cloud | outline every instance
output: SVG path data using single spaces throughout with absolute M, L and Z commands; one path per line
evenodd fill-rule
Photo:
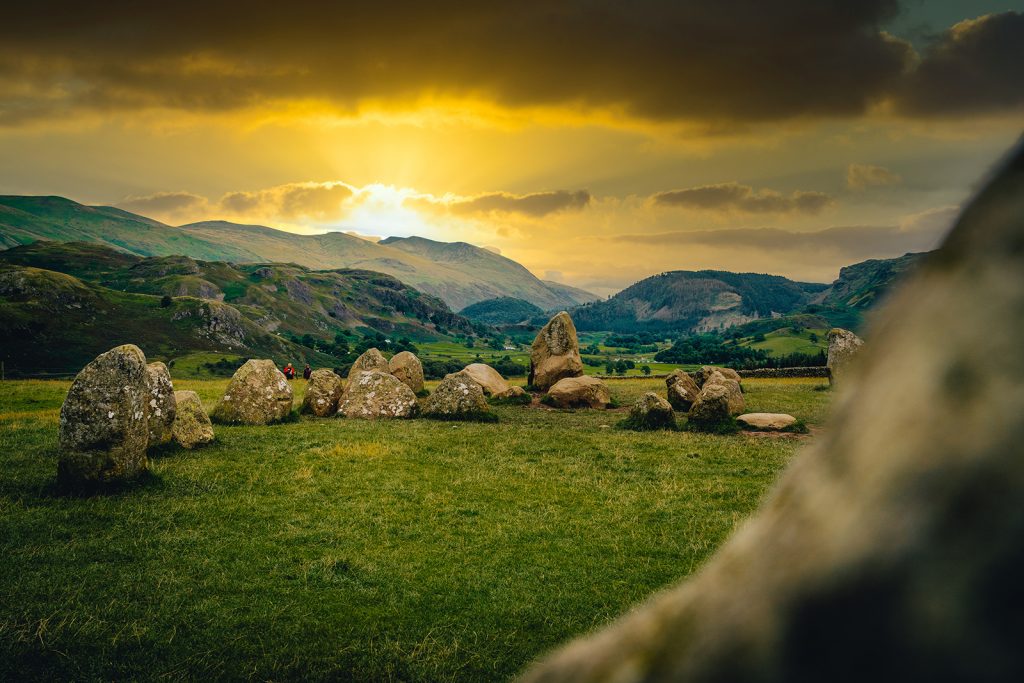
M 516 213 L 531 217 L 541 217 L 557 212 L 582 210 L 590 204 L 592 197 L 587 190 L 569 191 L 561 190 L 518 195 L 504 192 L 488 193 L 466 198 L 437 198 L 425 197 L 413 202 L 423 206 L 445 210 L 458 215 L 486 214 L 495 212 L 504 213 Z
M 710 211 L 736 211 L 746 213 L 795 213 L 816 214 L 833 204 L 834 200 L 829 195 L 819 192 L 798 191 L 786 196 L 776 191 L 764 189 L 755 192 L 752 187 L 735 183 L 723 183 L 657 193 L 650 197 L 654 204 L 658 205 Z
M 164 218 L 187 214 L 205 208 L 208 204 L 208 200 L 204 197 L 188 192 L 159 192 L 143 196 L 129 196 L 115 205 L 125 210 L 143 215 L 158 215 Z
M 908 76 L 895 95 L 897 106 L 902 113 L 917 116 L 966 115 L 998 110 L 1020 110 L 1024 105 L 1024 25 L 1024 13 L 1007 11 L 960 22 L 936 37 L 922 56 L 919 65 Z
M 236 215 L 252 214 L 278 217 L 289 220 L 305 218 L 313 220 L 324 221 L 336 219 L 343 214 L 342 203 L 354 194 L 353 188 L 342 182 L 307 182 L 286 184 L 261 190 L 232 192 L 226 194 L 219 200 L 219 208 Z
M 406 108 L 430 98 L 476 99 L 505 108 L 555 107 L 576 110 L 607 110 L 623 117 L 653 121 L 702 121 L 720 124 L 859 116 L 898 85 L 915 56 L 910 44 L 886 34 L 878 27 L 899 11 L 898 0 L 779 0 L 768 5 L 761 0 L 639 0 L 627 3 L 598 0 L 525 0 L 515 3 L 471 3 L 443 0 L 425 5 L 414 0 L 377 3 L 249 2 L 244 11 L 194 0 L 181 0 L 170 13 L 164 7 L 116 0 L 95 5 L 69 1 L 15 4 L 5 9 L 0 40 L 0 120 L 9 125 L 80 114 L 153 109 L 213 113 L 252 108 L 287 108 L 289 103 L 325 103 L 344 116 L 370 103 Z
M 852 189 L 861 190 L 871 187 L 880 186 L 896 185 L 902 182 L 902 177 L 884 167 L 865 164 L 851 163 L 847 168 L 846 178 L 847 186 Z

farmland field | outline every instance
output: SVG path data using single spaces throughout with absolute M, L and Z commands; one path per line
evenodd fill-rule
M 693 572 L 752 510 L 796 451 L 822 424 L 830 395 L 819 380 L 745 380 L 749 411 L 788 411 L 812 427 L 810 436 L 711 436 L 684 432 L 634 433 L 613 428 L 624 413 L 499 405 L 499 424 L 311 419 L 267 427 L 218 427 L 215 443 L 193 452 L 167 447 L 151 454 L 151 477 L 130 488 L 89 498 L 66 495 L 54 486 L 58 412 L 69 382 L 7 381 L 0 388 L 0 680 L 170 678 L 470 680 L 507 679 L 560 642 L 599 627 L 647 596 Z M 648 390 L 665 390 L 661 380 L 628 379 L 609 383 L 614 398 L 625 406 Z M 176 380 L 176 388 L 195 389 L 210 409 L 227 380 Z M 293 383 L 300 399 L 303 381 Z

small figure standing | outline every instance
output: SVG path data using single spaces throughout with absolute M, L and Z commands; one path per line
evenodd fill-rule
M 309 364 L 307 363 L 304 368 L 303 375 L 304 379 L 308 381 L 310 379 L 312 372 L 312 370 Z
M 295 375 L 295 370 L 292 364 L 289 361 L 282 370 L 283 373 L 288 380 L 294 379 Z

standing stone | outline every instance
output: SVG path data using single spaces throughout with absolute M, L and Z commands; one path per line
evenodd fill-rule
M 422 364 L 416 355 L 408 351 L 403 351 L 394 355 L 388 363 L 388 368 L 390 372 L 417 394 L 424 390 L 424 373 Z
M 148 410 L 149 447 L 168 443 L 172 437 L 172 429 L 176 414 L 176 401 L 173 386 L 167 366 L 160 361 L 147 364 L 147 372 L 149 385 Z
M 677 425 L 672 407 L 666 399 L 662 398 L 653 392 L 646 392 L 631 408 L 629 417 L 621 425 L 627 428 L 637 430 L 643 430 L 676 429 Z
M 347 382 L 339 404 L 337 415 L 342 417 L 368 419 L 389 418 L 408 418 L 413 416 L 417 409 L 416 396 L 408 386 L 390 373 L 375 370 L 361 373 Z
M 423 412 L 424 416 L 429 418 L 455 420 L 480 420 L 492 416 L 482 388 L 464 369 L 463 371 L 447 375 L 431 394 L 425 402 Z
M 194 391 L 180 390 L 174 392 L 176 403 L 176 417 L 172 429 L 174 441 L 184 448 L 189 449 L 212 442 L 214 438 L 214 430 L 210 419 L 204 410 L 199 396 Z
M 545 391 L 564 378 L 579 377 L 583 375 L 583 366 L 580 354 L 576 329 L 568 313 L 563 311 L 554 316 L 539 332 L 532 345 L 529 383 L 540 391 Z
M 701 368 L 693 372 L 691 376 L 698 388 L 702 388 L 707 379 L 711 376 L 712 373 L 717 372 L 724 376 L 725 378 L 733 380 L 742 386 L 742 379 L 739 374 L 735 370 L 728 368 L 716 366 L 702 366 Z
M 732 414 L 729 406 L 730 392 L 726 385 L 706 383 L 688 413 L 688 424 L 701 429 L 710 429 L 729 422 Z
M 390 369 L 388 361 L 378 349 L 374 348 L 370 348 L 358 357 L 350 369 L 347 378 L 347 383 L 350 383 L 358 375 L 363 372 L 374 371 L 380 371 L 386 373 L 390 373 Z
M 342 379 L 329 368 L 320 368 L 312 372 L 307 384 L 301 412 L 319 417 L 331 417 L 337 412 L 339 401 L 343 392 Z
M 745 410 L 745 402 L 740 383 L 733 379 L 727 377 L 716 370 L 709 375 L 703 384 L 702 391 L 712 385 L 718 385 L 722 386 L 727 390 L 728 402 L 728 407 L 731 415 L 737 415 L 742 414 Z
M 762 683 L 789 681 L 1024 681 L 1024 599 L 1019 584 L 1024 571 L 1024 356 L 1024 152 L 1018 150 L 1006 168 L 967 208 L 942 247 L 888 297 L 871 322 L 871 343 L 839 386 L 825 431 L 797 456 L 756 513 L 687 581 L 658 595 L 608 627 L 559 651 L 526 675 L 526 682 L 660 681 Z
M 842 328 L 832 328 L 827 335 L 828 344 L 827 359 L 827 366 L 829 373 L 830 384 L 835 384 L 839 381 L 838 377 L 846 373 L 849 367 L 849 363 L 854 359 L 863 344 L 862 340 L 855 334 Z
M 611 401 L 609 389 L 605 383 L 598 378 L 586 376 L 564 378 L 550 388 L 547 395 L 555 406 L 561 408 L 605 408 Z
M 265 425 L 283 420 L 291 412 L 293 404 L 292 388 L 285 377 L 272 360 L 266 359 L 261 360 L 250 359 L 235 372 L 224 394 L 212 412 L 210 417 L 217 422 L 231 424 Z
M 103 483 L 134 478 L 148 468 L 146 452 L 149 442 L 148 413 L 149 386 L 145 354 L 137 346 L 129 344 L 117 347 L 100 355 L 83 368 L 76 377 L 61 408 L 59 423 L 59 447 L 58 476 L 63 481 L 73 484 Z
M 686 372 L 680 369 L 675 369 L 666 379 L 668 401 L 672 408 L 684 412 L 688 411 L 697 397 L 700 390 L 693 378 Z

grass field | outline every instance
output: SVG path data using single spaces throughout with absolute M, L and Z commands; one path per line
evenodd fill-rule
M 812 355 L 828 349 L 827 337 L 828 329 L 803 329 L 798 333 L 791 328 L 784 328 L 765 335 L 764 341 L 758 342 L 749 337 L 740 343 L 744 346 L 767 351 L 773 356 L 782 356 L 794 353 L 800 353 Z M 811 334 L 816 335 L 816 340 L 812 340 Z
M 18 380 L 0 387 L 0 680 L 123 679 L 503 680 L 534 659 L 570 637 L 598 628 L 653 592 L 694 571 L 755 505 L 807 437 L 710 436 L 687 433 L 632 433 L 610 428 L 623 414 L 600 411 L 555 411 L 517 406 L 498 407 L 499 424 L 442 423 L 425 420 L 374 422 L 311 418 L 272 427 L 217 427 L 216 443 L 194 452 L 168 448 L 152 455 L 152 476 L 121 492 L 89 497 L 68 497 L 54 487 L 58 413 L 68 382 Z M 746 380 L 748 408 L 753 411 L 787 411 L 815 427 L 822 423 L 830 395 L 817 380 Z M 609 383 L 615 399 L 626 405 L 647 390 L 665 388 L 661 380 L 626 380 Z M 210 409 L 227 382 L 181 380 L 175 388 L 195 389 Z

